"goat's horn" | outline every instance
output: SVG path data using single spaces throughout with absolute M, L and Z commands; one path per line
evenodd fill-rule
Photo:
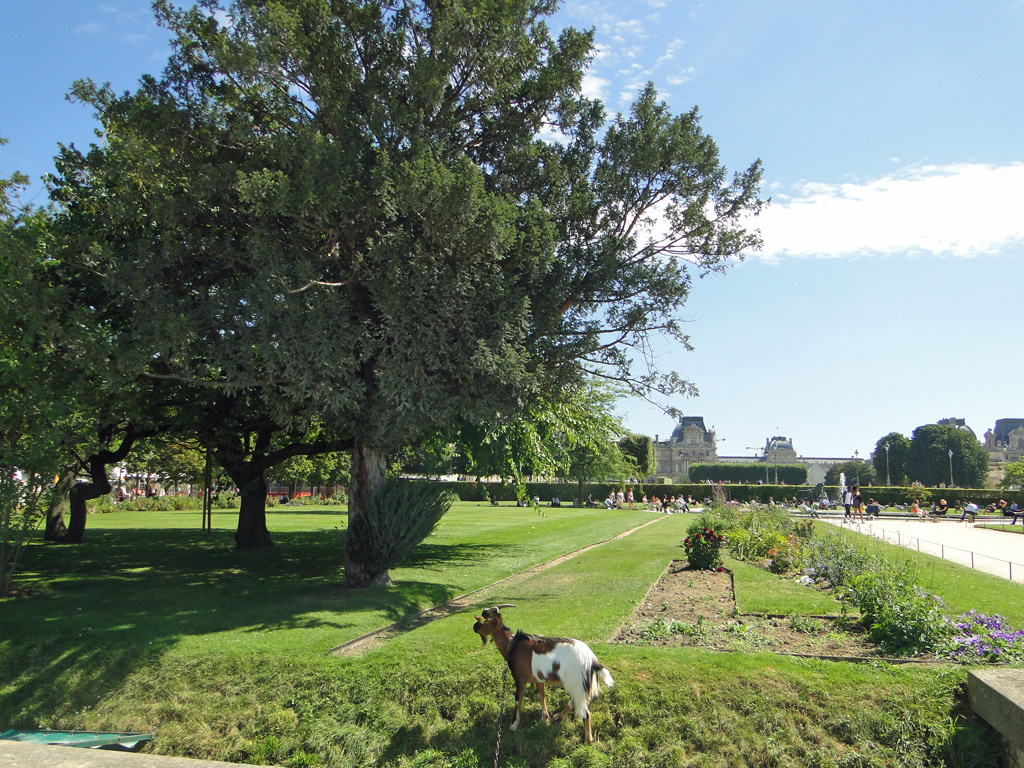
M 511 604 L 500 604 L 496 606 L 495 605 L 495 609 L 508 608 L 513 608 L 517 607 L 517 605 Z

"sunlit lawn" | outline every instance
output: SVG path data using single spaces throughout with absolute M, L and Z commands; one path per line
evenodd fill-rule
M 293 766 L 492 766 L 503 664 L 493 646 L 482 647 L 471 630 L 472 612 L 457 613 L 400 634 L 368 655 L 341 659 L 328 653 L 335 645 L 588 544 L 609 542 L 550 569 L 499 585 L 472 598 L 474 610 L 493 603 L 516 603 L 504 612 L 511 626 L 545 634 L 580 637 L 591 643 L 618 683 L 593 705 L 598 745 L 584 747 L 580 722 L 540 725 L 535 697 L 529 696 L 522 733 L 504 733 L 502 766 L 623 765 L 664 766 L 932 764 L 952 748 L 985 757 L 990 730 L 964 725 L 963 668 L 892 667 L 791 659 L 777 656 L 607 645 L 608 641 L 672 559 L 682 559 L 681 541 L 693 516 L 656 517 L 643 512 L 512 507 L 460 502 L 393 575 L 390 589 L 341 589 L 343 513 L 339 508 L 275 508 L 267 519 L 275 547 L 242 553 L 233 549 L 234 512 L 215 512 L 213 532 L 201 532 L 199 512 L 117 513 L 90 516 L 84 544 L 73 547 L 33 545 L 25 557 L 20 584 L 36 590 L 31 596 L 0 602 L 0 726 L 157 730 L 153 750 L 171 754 Z M 743 611 L 830 613 L 826 597 L 731 560 Z M 996 604 L 998 594 L 1023 602 L 1020 585 L 985 586 L 972 571 L 936 575 L 932 582 L 944 590 L 958 583 L 980 610 Z M 618 541 L 614 535 L 653 519 L 658 521 Z

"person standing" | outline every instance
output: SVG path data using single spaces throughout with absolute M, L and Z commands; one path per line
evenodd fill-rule
M 852 500 L 851 505 L 853 512 L 851 520 L 859 518 L 860 522 L 864 523 L 864 509 L 863 498 L 860 492 L 859 486 L 855 485 L 851 487 Z

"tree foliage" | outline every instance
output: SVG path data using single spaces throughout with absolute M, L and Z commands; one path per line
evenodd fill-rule
M 45 212 L 20 205 L 17 199 L 19 189 L 29 181 L 23 174 L 16 173 L 6 179 L 0 179 L 0 393 L 0 513 L 0 596 L 7 595 L 30 532 L 44 516 L 46 495 L 52 491 L 54 474 L 59 471 L 62 446 L 73 427 L 63 402 L 55 397 L 47 375 L 47 364 L 53 361 L 52 351 L 39 329 L 46 321 L 45 304 L 32 302 L 32 276 L 44 252 L 49 221 Z M 0 147 L 7 142 L 0 137 Z
M 877 440 L 873 454 L 873 465 L 875 477 L 881 482 L 886 482 L 890 485 L 906 486 L 906 463 L 910 445 L 910 440 L 898 432 L 892 432 Z
M 1003 476 L 1000 482 L 1000 487 L 1006 489 L 1024 487 L 1024 460 L 1007 463 L 1003 468 Z
M 657 471 L 657 454 L 653 439 L 646 435 L 628 434 L 619 441 L 618 446 L 623 455 L 633 462 L 635 468 L 633 473 L 639 478 L 653 477 Z
M 349 550 L 358 553 L 359 561 L 380 564 L 370 585 L 381 585 L 391 582 L 387 571 L 396 565 L 418 544 L 431 533 L 452 504 L 454 497 L 440 485 L 424 482 L 412 482 L 389 479 L 376 486 L 371 496 L 368 513 L 350 521 L 347 537 Z
M 383 480 L 387 457 L 404 446 L 469 430 L 488 436 L 539 411 L 592 376 L 623 382 L 636 393 L 689 391 L 685 380 L 656 371 L 646 354 L 652 333 L 688 342 L 677 317 L 694 276 L 718 271 L 761 241 L 745 222 L 761 209 L 759 162 L 729 180 L 713 140 L 701 130 L 697 110 L 674 116 L 648 86 L 626 114 L 607 119 L 602 105 L 580 94 L 592 35 L 567 28 L 553 39 L 544 20 L 556 6 L 547 0 L 514 0 L 499 4 L 299 0 L 289 3 L 240 0 L 225 8 L 211 0 L 183 10 L 159 0 L 157 17 L 173 34 L 174 53 L 162 78 L 146 78 L 136 92 L 119 96 L 85 81 L 74 92 L 97 110 L 105 143 L 84 154 L 65 149 L 54 190 L 65 207 L 77 250 L 74 267 L 104 288 L 105 304 L 132 317 L 119 364 L 139 376 L 171 381 L 240 401 L 277 431 L 302 434 L 313 419 L 322 419 L 337 439 L 353 447 L 351 515 L 367 515 L 373 488 Z M 354 585 L 377 577 L 376 567 L 348 552 L 346 580 Z
M 933 487 L 952 484 L 960 487 L 985 488 L 989 468 L 988 454 L 980 443 L 967 431 L 950 426 L 927 424 L 914 430 L 910 443 L 906 465 L 906 471 L 909 479 Z
M 840 474 L 845 473 L 845 481 L 847 486 L 858 485 L 864 487 L 877 484 L 877 477 L 873 466 L 862 459 L 853 459 L 830 466 L 826 473 L 824 481 L 825 485 L 839 485 Z

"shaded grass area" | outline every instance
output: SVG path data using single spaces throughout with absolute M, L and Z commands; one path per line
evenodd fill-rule
M 57 724 L 117 688 L 136 670 L 177 654 L 190 658 L 221 654 L 322 655 L 333 646 L 572 549 L 608 538 L 651 517 L 634 513 L 567 511 L 541 518 L 531 511 L 457 504 L 438 528 L 393 574 L 395 588 L 384 590 L 347 590 L 340 587 L 343 564 L 339 533 L 345 522 L 337 509 L 276 512 L 268 515 L 275 547 L 246 551 L 233 549 L 234 514 L 215 514 L 213 532 L 198 531 L 199 517 L 193 512 L 128 512 L 91 516 L 84 544 L 76 546 L 31 546 L 24 556 L 19 582 L 37 592 L 30 597 L 0 603 L 0 724 Z
M 481 594 L 473 609 L 497 603 L 517 603 L 504 612 L 508 625 L 543 634 L 576 636 L 589 642 L 617 681 L 592 707 L 597 745 L 584 746 L 580 721 L 544 725 L 532 690 L 527 694 L 522 732 L 508 732 L 511 692 L 501 696 L 503 663 L 493 646 L 482 647 L 471 629 L 474 611 L 449 616 L 411 631 L 361 658 L 331 658 L 326 649 L 445 595 L 458 594 L 650 519 L 649 515 L 572 510 L 540 519 L 532 510 L 487 510 L 461 504 L 400 570 L 393 589 L 348 591 L 337 588 L 341 566 L 336 534 L 319 515 L 270 521 L 277 547 L 243 554 L 229 549 L 230 527 L 218 527 L 211 536 L 170 526 L 137 530 L 124 517 L 100 530 L 91 519 L 87 548 L 33 547 L 26 565 L 39 595 L 0 603 L 4 631 L 0 650 L 0 725 L 157 730 L 156 752 L 290 766 L 493 766 L 498 716 L 504 706 L 501 766 L 860 766 L 953 764 L 992 765 L 992 731 L 971 721 L 962 695 L 966 673 L 961 667 L 897 667 L 802 660 L 755 654 L 605 645 L 671 560 L 679 558 L 688 518 L 676 515 L 554 567 Z M 750 572 L 750 596 L 764 589 Z M 564 692 L 555 691 L 550 708 L 564 704 Z

